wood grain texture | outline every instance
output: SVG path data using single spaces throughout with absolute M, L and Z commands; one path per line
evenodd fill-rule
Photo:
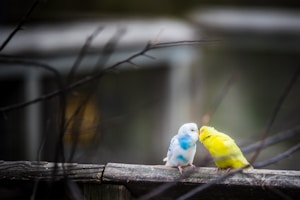
M 131 191 L 134 196 L 138 197 L 157 189 L 162 183 L 171 183 L 174 181 L 178 181 L 169 188 L 157 196 L 157 199 L 174 199 L 188 192 L 197 187 L 211 182 L 229 172 L 223 171 L 219 171 L 215 168 L 200 167 L 193 169 L 189 167 L 184 169 L 185 172 L 193 170 L 186 178 L 180 179 L 180 175 L 177 169 L 164 166 L 134 165 L 125 164 L 107 163 L 103 176 L 103 182 L 114 183 L 125 185 Z M 300 195 L 300 171 L 271 170 L 261 169 L 246 169 L 241 173 L 235 174 L 211 186 L 207 189 L 195 195 L 193 199 L 214 199 L 218 198 L 227 199 L 254 199 L 259 197 L 259 199 L 278 199 L 283 198 L 279 194 L 293 198 Z
M 69 163 L 64 163 L 66 164 L 58 163 L 56 166 L 55 163 L 47 162 L 40 162 L 32 161 L 34 162 L 26 161 L 7 161 L 9 162 L 0 161 L 0 180 L 21 180 L 34 181 L 38 180 L 43 181 L 48 181 L 52 180 L 55 169 L 55 180 L 59 180 L 65 177 L 69 177 L 68 178 L 78 182 L 101 183 L 102 174 L 104 169 L 104 165 L 85 164 Z
M 103 178 L 103 182 L 122 182 L 135 181 L 160 182 L 169 182 L 173 181 L 177 179 L 181 176 L 177 168 L 173 168 L 160 165 L 138 165 L 128 164 L 108 163 L 104 171 Z M 300 186 L 300 171 L 296 171 L 257 169 L 244 169 L 243 173 L 239 173 L 232 176 L 223 181 L 220 182 L 220 184 L 229 184 L 244 185 L 261 186 L 262 184 L 266 186 L 281 186 L 283 187 Z M 203 183 L 207 183 L 219 177 L 224 174 L 228 173 L 226 170 L 218 171 L 217 168 L 201 167 L 196 168 L 192 169 L 193 171 L 190 176 L 179 181 L 179 182 L 196 184 Z M 191 167 L 187 167 L 183 171 L 191 170 Z
M 196 188 L 206 185 L 228 173 L 225 171 L 219 171 L 215 168 L 199 167 L 194 168 L 188 167 L 184 168 L 184 177 L 181 176 L 177 168 L 173 168 L 160 165 L 142 165 L 115 163 L 109 163 L 105 165 L 69 163 L 56 165 L 50 162 L 8 161 L 10 162 L 0 161 L 0 192 L 2 188 L 14 191 L 22 186 L 24 191 L 30 192 L 37 181 L 43 186 L 43 183 L 48 184 L 53 180 L 53 171 L 56 167 L 56 173 L 55 180 L 60 181 L 67 177 L 68 180 L 78 184 L 82 190 L 84 195 L 88 199 L 130 199 L 137 198 L 155 191 L 159 188 L 167 186 L 164 190 L 150 199 L 175 199 L 191 191 Z M 235 174 L 213 184 L 200 192 L 195 193 L 190 199 L 282 199 L 297 199 L 300 195 L 300 171 L 275 170 L 257 169 L 246 169 L 241 173 Z M 59 189 L 63 187 L 59 185 L 64 183 L 63 181 L 57 184 Z M 43 188 L 47 191 L 47 185 Z
M 85 200 L 106 200 L 104 199 L 111 200 L 115 200 L 113 199 L 122 200 L 133 200 L 133 198 L 130 193 L 125 186 L 121 185 L 105 184 L 100 184 L 102 185 L 96 184 L 85 184 L 83 187 L 83 191 L 85 198 Z

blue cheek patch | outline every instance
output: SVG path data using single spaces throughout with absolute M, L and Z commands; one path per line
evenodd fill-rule
M 186 150 L 192 146 L 192 139 L 189 135 L 185 135 L 179 138 L 179 144 L 182 149 Z
M 179 154 L 176 158 L 181 161 L 185 163 L 189 162 L 188 161 L 184 156 L 180 154 L 180 156 Z

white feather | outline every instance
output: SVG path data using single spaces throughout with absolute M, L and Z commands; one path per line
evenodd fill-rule
M 171 140 L 169 148 L 167 153 L 167 157 L 162 160 L 165 161 L 167 166 L 178 167 L 190 165 L 193 165 L 193 162 L 196 151 L 196 143 L 198 140 L 198 128 L 196 124 L 194 123 L 186 123 L 181 126 L 178 131 L 177 135 L 174 136 Z

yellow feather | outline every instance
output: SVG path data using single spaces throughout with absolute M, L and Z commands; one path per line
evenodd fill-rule
M 226 169 L 229 168 L 238 168 L 243 167 L 248 165 L 252 168 L 249 164 L 249 163 L 244 156 L 239 147 L 238 147 L 233 139 L 227 135 L 218 131 L 212 127 L 204 126 L 202 126 L 200 130 L 199 140 L 202 142 L 205 147 L 210 153 L 214 160 L 214 161 L 218 168 Z

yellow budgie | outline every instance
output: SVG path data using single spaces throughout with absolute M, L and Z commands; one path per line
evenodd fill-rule
M 216 130 L 215 128 L 206 126 L 202 126 L 200 130 L 199 140 L 202 142 L 205 147 L 210 153 L 214 160 L 214 161 L 218 168 L 223 169 L 232 169 L 244 167 L 248 165 L 249 165 L 249 168 L 253 168 L 252 167 L 246 159 L 240 149 L 232 138 L 227 135 Z

